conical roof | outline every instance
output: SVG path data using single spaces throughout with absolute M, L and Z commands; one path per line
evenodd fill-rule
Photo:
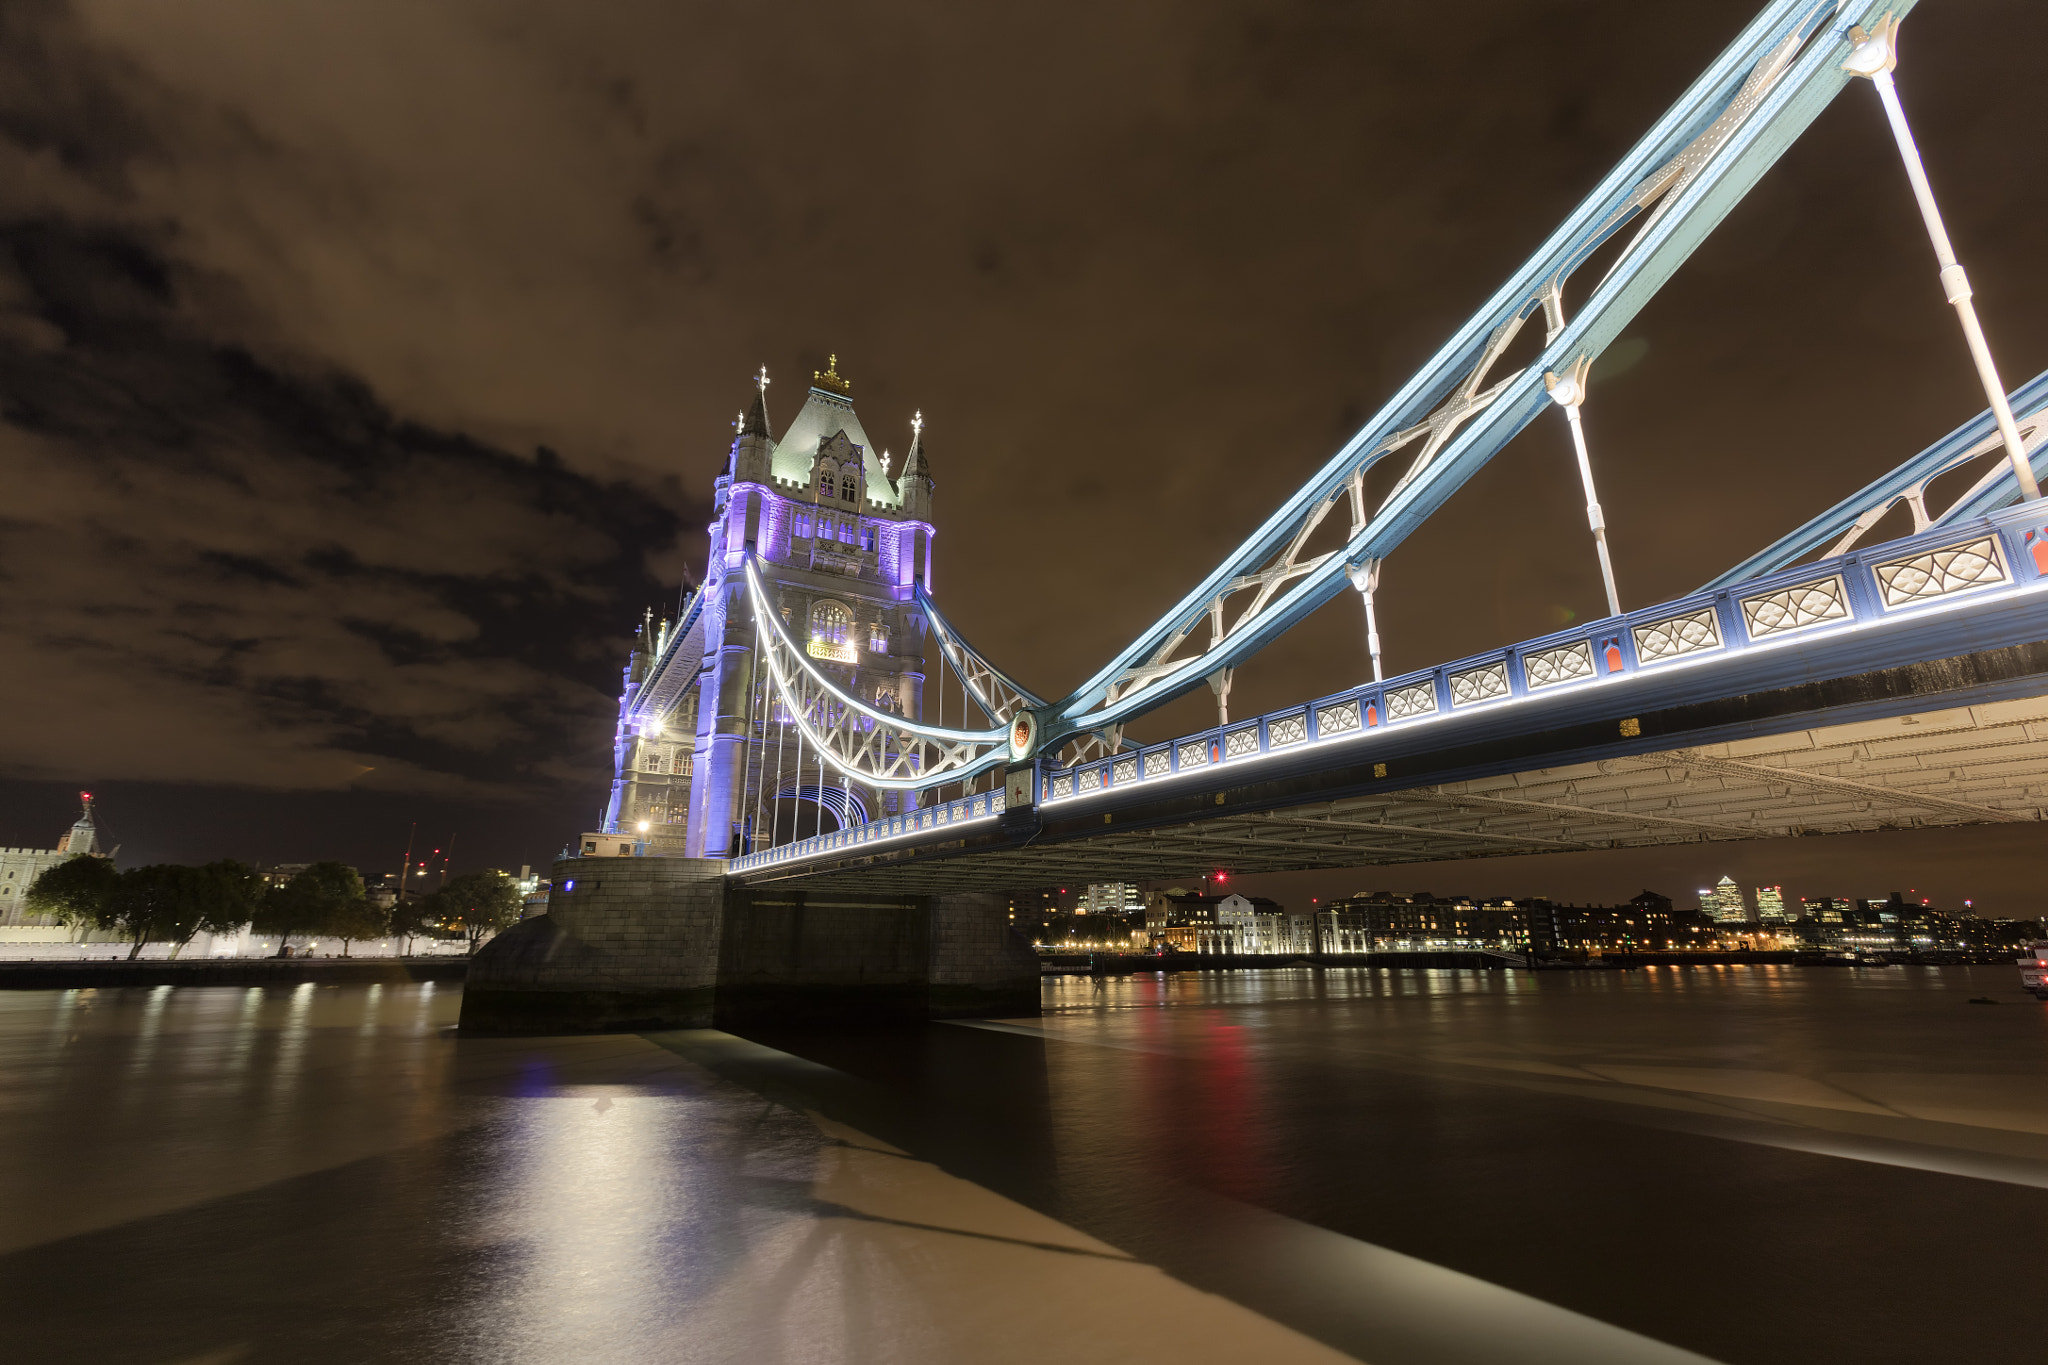
M 765 386 L 757 385 L 757 394 L 743 416 L 739 430 L 740 438 L 754 436 L 773 440 L 765 408 Z
M 912 445 L 905 459 L 900 476 L 905 479 L 914 477 L 930 480 L 931 474 L 922 443 L 922 423 L 920 419 L 916 426 Z

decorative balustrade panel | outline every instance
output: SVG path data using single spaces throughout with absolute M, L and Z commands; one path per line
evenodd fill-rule
M 1826 633 L 1877 624 L 1991 595 L 2048 592 L 2048 554 L 2032 555 L 2027 532 L 2048 539 L 2026 508 L 2010 508 L 1969 526 L 1950 526 L 1749 582 L 1713 594 L 1628 613 L 1588 635 L 1556 637 L 1396 679 L 1210 732 L 1181 738 L 1086 766 L 1045 774 L 1042 802 L 1051 805 L 1187 778 L 1216 766 L 1266 761 L 1334 745 L 1364 752 L 1386 727 L 1450 722 L 1473 705 L 1538 704 L 1584 688 L 1626 686 L 1635 673 L 1714 663 L 1749 650 L 1779 648 Z M 734 859 L 735 871 L 795 861 L 1000 815 L 1006 798 L 996 792 Z M 1518 668 L 1525 694 L 1513 694 L 1508 679 Z M 1453 699 L 1449 711 L 1438 708 L 1439 688 Z M 1631 656 L 1618 647 L 1623 635 L 1635 646 Z

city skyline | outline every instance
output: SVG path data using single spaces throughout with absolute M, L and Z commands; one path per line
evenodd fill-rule
M 103 792 L 127 858 L 395 859 L 414 820 L 488 866 L 548 861 L 603 805 L 616 660 L 641 612 L 669 605 L 698 555 L 708 487 L 758 364 L 792 381 L 839 354 L 874 425 L 903 450 L 918 410 L 948 453 L 936 581 L 964 630 L 1041 687 L 1080 677 L 1264 512 L 1248 469 L 1307 470 L 1327 454 L 1694 74 L 1695 46 L 1670 41 L 1668 16 L 1618 4 L 1559 17 L 1504 13 L 1482 38 L 1420 16 L 1375 19 L 1297 16 L 1248 48 L 1226 13 L 1099 48 L 1004 42 L 1017 101 L 977 101 L 958 139 L 922 128 L 916 101 L 947 96 L 965 65 L 938 60 L 860 111 L 831 170 L 808 169 L 823 105 L 807 94 L 755 128 L 730 122 L 724 71 L 654 72 L 632 54 L 680 50 L 658 18 L 573 34 L 538 25 L 507 49 L 368 9 L 339 20 L 316 75 L 280 83 L 274 55 L 310 40 L 300 17 L 26 9 L 9 21 L 8 145 L 48 174 L 9 182 L 9 404 L 0 435 L 15 485 L 47 489 L 9 545 L 45 588 L 9 603 L 9 709 L 46 718 L 0 757 L 0 837 L 35 843 L 81 784 Z M 1587 409 L 1625 606 L 1682 593 L 1979 407 L 1877 108 L 1860 87 L 1834 103 L 1607 354 Z M 1582 520 L 1563 426 L 1539 422 L 1459 495 L 1457 524 L 1427 528 L 1387 565 L 1380 629 L 1394 670 L 1452 657 L 1600 613 L 1599 575 L 1571 529 Z M 1919 136 L 2011 381 L 2048 364 L 2042 290 L 2020 222 L 2038 218 L 2044 181 L 2004 172 L 2004 149 L 2029 146 L 2024 80 L 1997 76 L 2048 19 L 1989 5 L 1915 15 L 1908 76 Z M 1244 714 L 1365 673 L 1358 605 L 1339 600 L 1240 672 L 1231 704 Z M 1031 594 L 1007 591 L 1006 527 L 1077 523 L 1126 504 L 1152 508 L 1140 531 L 1047 559 Z M 832 67 L 850 21 L 823 8 L 762 38 L 798 66 Z M 734 202 L 759 222 L 828 224 L 813 251 L 751 242 L 720 209 Z M 506 119 L 529 129 L 514 190 L 458 170 L 502 163 Z M 1960 888 L 1973 868 L 1931 835 L 1910 858 Z M 1078 101 L 1048 120 L 1028 96 L 1050 69 L 1073 78 Z M 1492 72 L 1482 105 L 1419 73 L 1470 66 Z M 1199 696 L 1147 717 L 1148 738 L 1205 722 Z M 1699 32 L 1733 32 L 1751 6 L 1732 0 L 1687 15 Z M 121 624 L 140 614 L 228 622 L 205 637 Z M 732 141 L 730 163 L 670 155 L 705 127 Z M 940 52 L 984 52 L 983 19 L 962 19 Z M 596 86 L 548 77 L 587 58 L 612 69 Z M 1860 355 L 1879 340 L 1892 377 L 1873 393 Z M 2012 860 L 1985 903 L 2031 894 Z M 1567 863 L 1539 879 L 1589 899 L 1590 888 Z M 328 212 L 328 183 L 356 185 L 355 212 Z M 1410 135 L 1360 142 L 1398 106 Z M 1696 376 L 1711 369 L 1727 401 L 1698 405 Z M 457 70 L 495 94 L 451 102 Z M 266 128 L 286 157 L 250 146 L 241 126 Z M 403 75 L 380 63 L 394 45 L 417 56 Z M 1139 79 L 1103 84 L 1104 62 L 1127 64 Z M 1643 54 L 1617 79 L 1602 51 Z M 915 127 L 913 156 L 881 154 Z M 1343 80 L 1313 65 L 1345 51 Z

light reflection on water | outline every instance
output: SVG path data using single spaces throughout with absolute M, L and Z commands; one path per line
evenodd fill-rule
M 1513 998 L 1541 991 L 1597 996 L 1667 995 L 1701 993 L 1732 999 L 1760 992 L 1804 994 L 1823 992 L 1826 999 L 1838 999 L 1844 987 L 1860 992 L 1940 993 L 1953 989 L 1959 973 L 1978 971 L 1995 980 L 2004 968 L 1889 967 L 1885 968 L 1811 967 L 1782 964 L 1708 964 L 1676 966 L 1658 964 L 1628 968 L 1527 970 L 1408 969 L 1350 966 L 1133 973 L 1098 977 L 1066 973 L 1045 977 L 1044 1004 L 1048 1013 L 1086 1013 L 1106 1010 L 1278 1004 L 1296 1001 L 1350 1001 L 1380 999 L 1442 1000 L 1463 997 Z
M 862 1239 L 935 1224 L 945 1208 L 892 1204 L 899 1224 L 821 1200 L 819 1135 L 796 1112 L 648 1069 L 657 1047 L 637 1038 L 459 1041 L 449 1034 L 460 992 L 409 985 L 0 993 L 0 1254 L 76 1292 L 69 1330 L 97 1322 L 106 1276 L 141 1275 L 159 1297 L 124 1310 L 147 1340 L 94 1358 L 160 1361 L 397 1358 L 356 1333 L 404 1331 L 412 1357 L 466 1361 L 819 1359 L 801 1343 L 867 1333 L 890 1344 L 952 1241 L 877 1262 Z M 1047 1017 L 839 1041 L 836 1080 L 871 1075 L 899 1081 L 928 1047 L 933 1112 L 963 1113 L 961 1093 L 985 1085 L 1000 1122 L 968 1132 L 1007 1171 L 1043 1171 L 1048 1206 L 1106 1220 L 1099 1235 L 1179 1225 L 1192 1190 L 1409 1253 L 1604 1314 L 1599 1294 L 1650 1265 L 1625 1307 L 1701 1280 L 1734 1246 L 1760 1276 L 1823 1275 L 1843 1259 L 1790 1248 L 1776 1263 L 1764 1231 L 1804 1197 L 1814 1218 L 1862 1208 L 1861 1190 L 1889 1170 L 1870 1158 L 1846 1176 L 1561 1108 L 1567 1098 L 1658 1098 L 1640 1111 L 1765 1118 L 1785 1134 L 1784 1096 L 1828 1099 L 1864 1126 L 1893 1118 L 1996 1129 L 2000 1150 L 2038 1133 L 2048 1143 L 2048 1011 L 1969 1009 L 1970 996 L 2015 986 L 2011 969 L 1660 968 L 1609 972 L 1409 972 L 1356 968 L 1064 977 L 1046 981 Z M 1636 1194 L 1609 1179 L 1654 1147 L 1646 1167 L 1689 1210 L 1687 1238 L 1721 1238 L 1680 1267 L 1689 1253 L 1651 1228 L 1656 1254 L 1640 1256 L 1603 1230 L 1638 1226 Z M 1870 1221 L 1932 1227 L 1967 1195 L 1950 1186 L 1892 1185 Z M 744 1349 L 702 1336 L 702 1324 L 768 1324 Z M 822 1334 L 776 1342 L 783 1311 L 809 1313 Z M 325 1353 L 263 1354 L 327 1332 Z M 1559 1268 L 1561 1237 L 1595 1270 Z M 1691 1291 L 1673 1293 L 1665 1321 L 1682 1324 Z

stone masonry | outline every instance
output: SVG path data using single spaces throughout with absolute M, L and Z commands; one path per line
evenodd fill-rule
M 746 891 L 726 886 L 722 859 L 652 858 L 567 859 L 555 865 L 551 913 L 521 922 L 493 940 L 473 960 L 464 995 L 461 1028 L 472 1033 L 545 1033 L 623 1031 L 803 1020 L 876 1021 L 1038 1012 L 1039 982 L 1036 954 L 1008 928 L 1006 900 L 992 895 L 812 897 L 793 891 Z

